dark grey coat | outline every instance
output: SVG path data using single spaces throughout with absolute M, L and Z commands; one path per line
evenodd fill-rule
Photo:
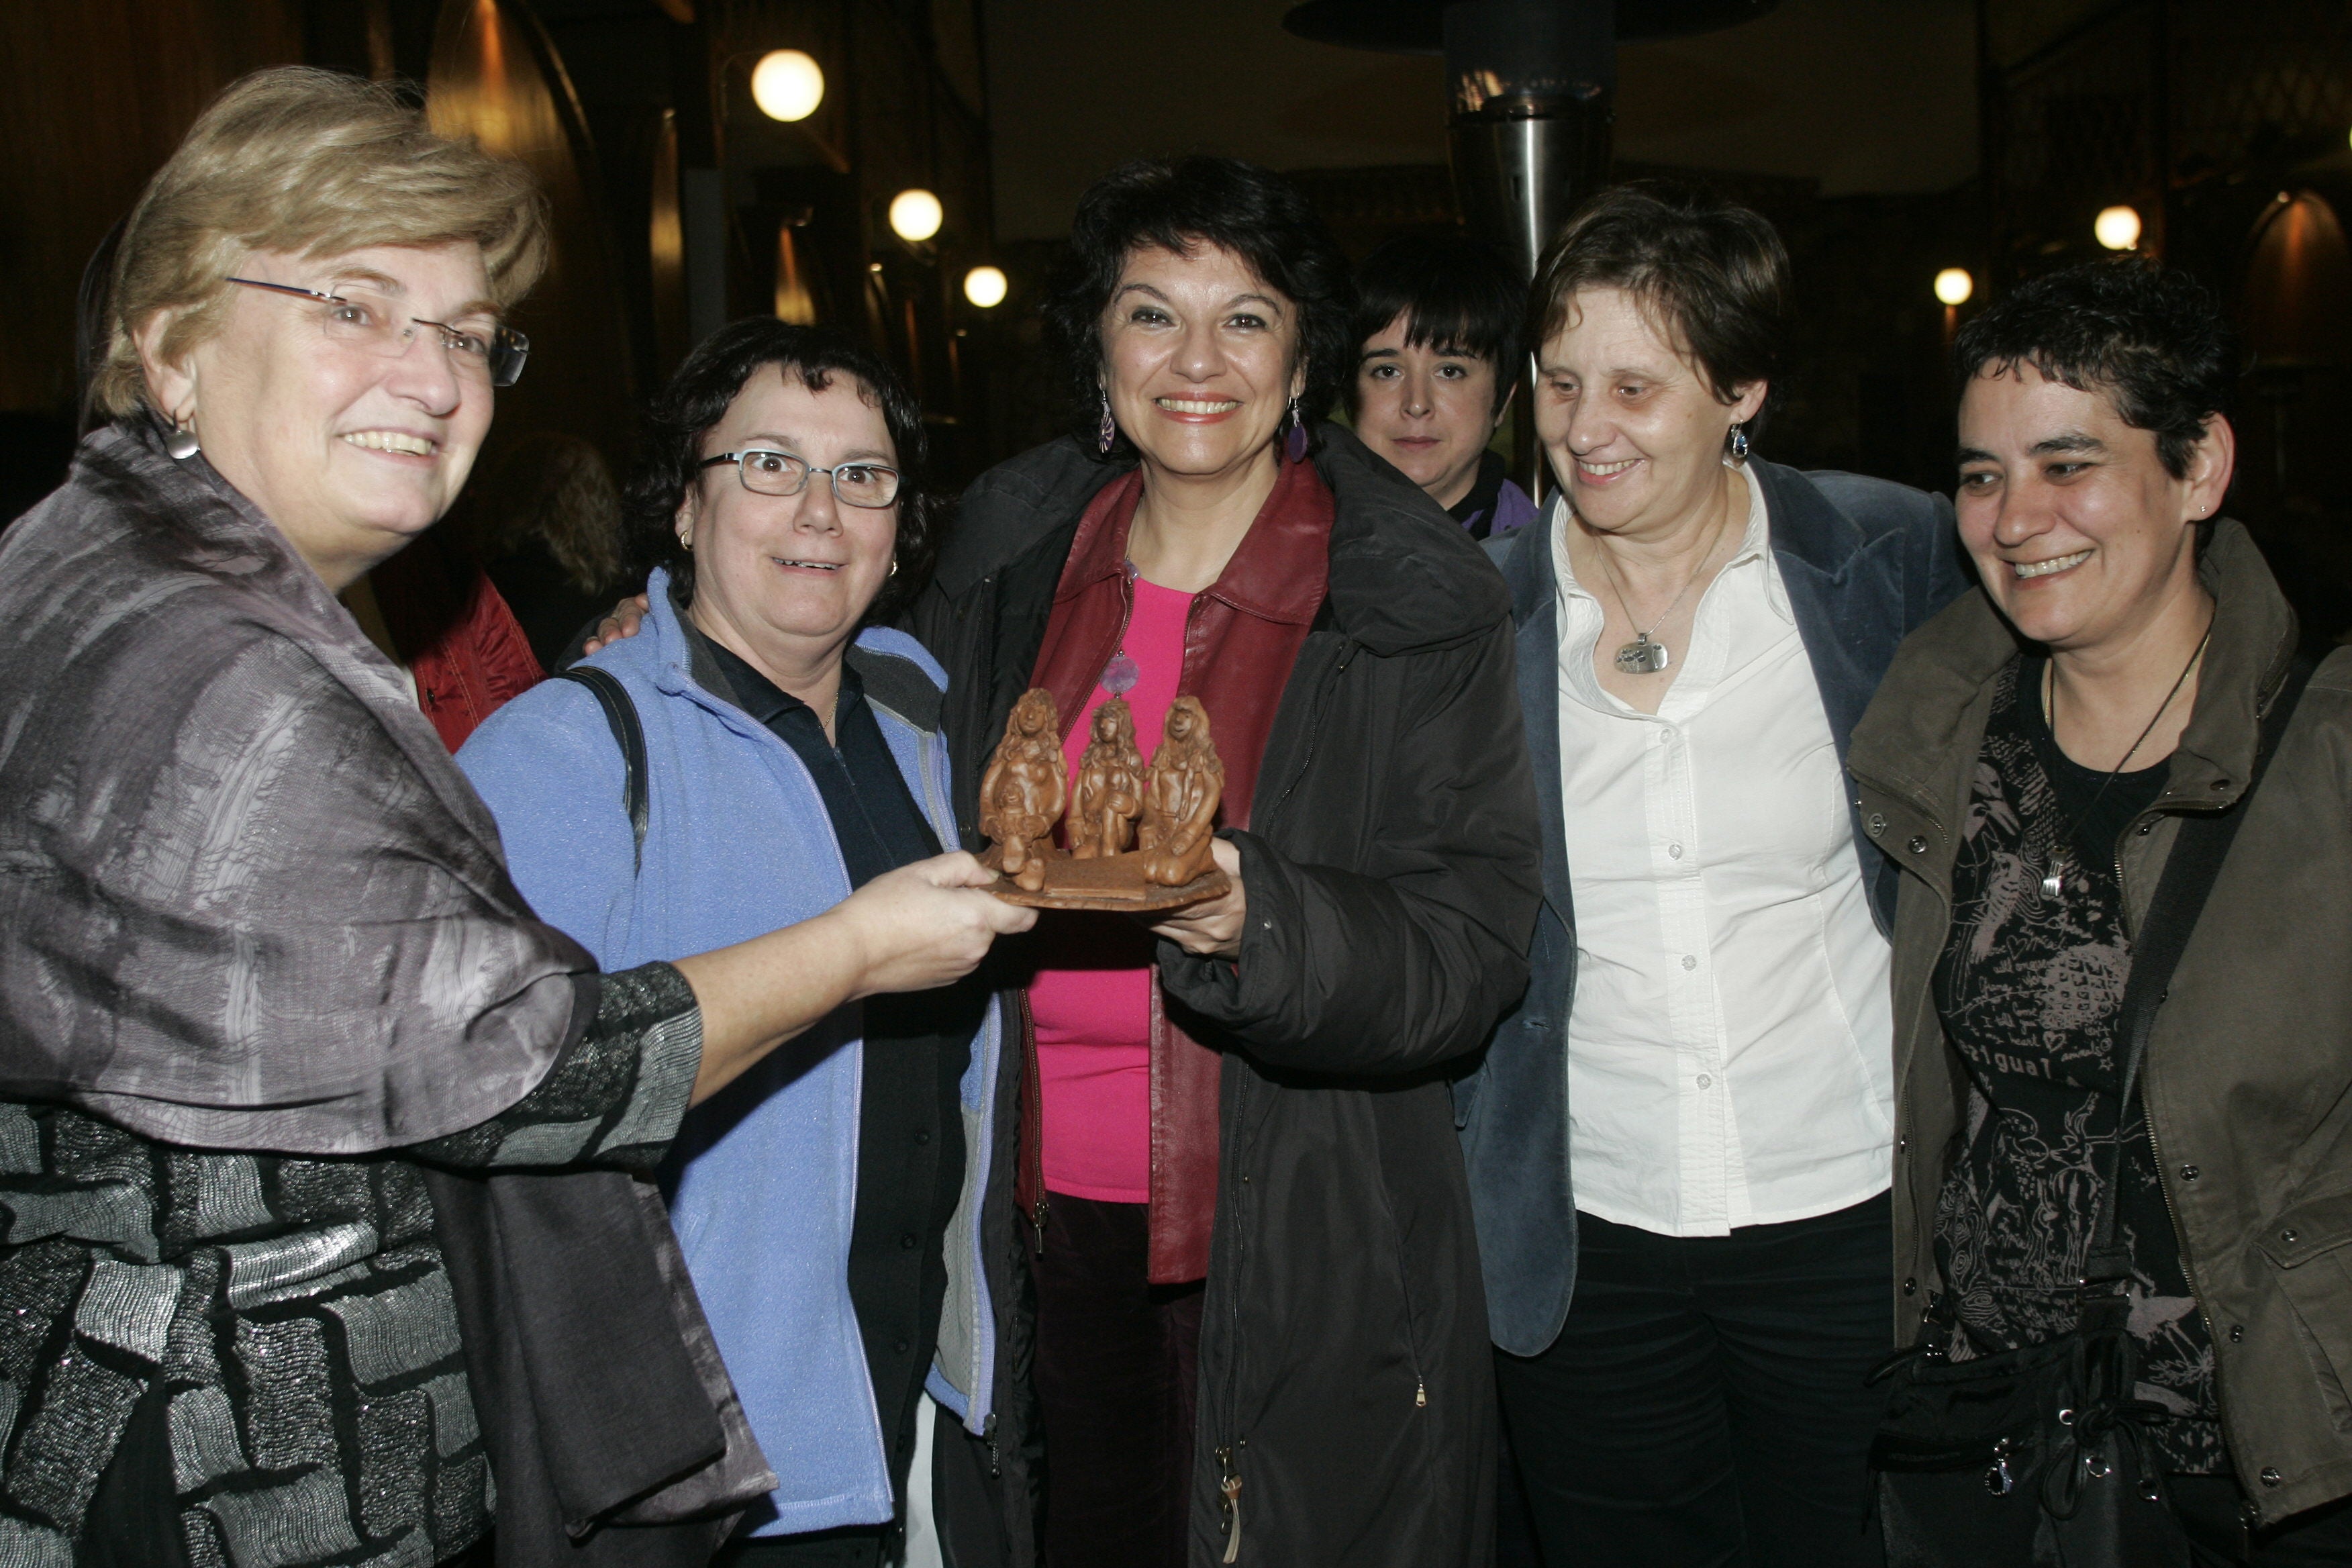
M 1469 1169 L 1493 1341 L 1511 1354 L 1536 1355 L 1551 1344 L 1565 1320 L 1574 1287 L 1576 1215 L 1570 1173 L 1566 1037 L 1575 980 L 1577 944 L 1561 796 L 1559 721 L 1557 582 L 1550 542 L 1558 513 L 1548 509 L 1544 521 L 1487 546 L 1508 583 L 1518 640 L 1517 686 L 1542 812 L 1544 900 L 1529 955 L 1531 980 L 1521 1005 L 1501 1024 L 1477 1069 L 1454 1085 L 1456 1117 Z M 1808 474 L 1756 458 L 1747 468 L 1764 488 L 1774 553 L 1843 763 L 1851 735 L 1904 637 L 1972 584 L 1948 500 L 1889 482 L 1832 471 Z M 1897 873 L 1858 829 L 1855 840 L 1876 921 L 1891 931 Z
M 1535 801 L 1513 693 L 1512 644 L 1503 584 L 1457 525 L 1346 432 L 1327 427 L 1318 466 L 1336 500 L 1328 599 L 1293 667 L 1265 748 L 1247 831 L 1235 833 L 1250 910 L 1238 962 L 1202 960 L 1160 943 L 1160 982 L 1189 1035 L 1223 1051 L 1219 1186 L 1201 1345 L 1191 1553 L 1195 1568 L 1230 1561 L 1268 1568 L 1473 1568 L 1491 1562 L 1496 1447 L 1491 1363 L 1465 1176 L 1444 1079 L 1520 990 L 1537 891 Z M 947 727 L 957 755 L 959 814 L 971 820 L 976 773 L 1032 670 L 1078 516 L 1113 473 L 1064 440 L 992 469 L 971 489 L 915 626 L 951 674 Z

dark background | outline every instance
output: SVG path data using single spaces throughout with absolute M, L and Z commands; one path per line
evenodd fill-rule
M 1084 185 L 1127 156 L 1201 150 L 1236 153 L 1295 174 L 1352 254 L 1405 229 L 1453 224 L 1438 59 L 1338 50 L 1283 33 L 1281 0 L 15 0 L 0 22 L 0 518 L 11 517 L 57 482 L 74 434 L 73 298 L 84 262 L 213 92 L 247 69 L 300 60 L 425 85 L 437 125 L 472 131 L 537 166 L 557 203 L 558 263 L 519 321 L 535 342 L 530 374 L 502 401 L 484 477 L 530 460 L 534 434 L 579 437 L 625 475 L 636 405 L 701 331 L 731 315 L 775 310 L 784 245 L 810 306 L 876 343 L 916 380 L 950 486 L 1055 431 L 1060 412 L 1037 352 L 1034 300 Z M 2336 449 L 2352 419 L 2352 267 L 2337 216 L 2352 200 L 2352 5 L 2328 0 L 1787 0 L 1763 18 L 1706 37 L 1624 46 L 1616 103 L 1616 172 L 1697 177 L 1767 214 L 1790 243 L 1800 295 L 1797 355 L 1759 445 L 1772 458 L 1950 489 L 1951 399 L 1941 359 L 1951 326 L 2017 278 L 2095 254 L 2093 216 L 2125 202 L 2143 215 L 2143 247 L 2200 273 L 2243 319 L 2259 355 L 2248 383 L 2235 511 L 2253 526 L 2315 633 L 2352 626 L 2352 480 Z M 824 103 L 800 126 L 768 121 L 750 101 L 751 66 L 773 47 L 803 48 L 827 72 Z M 891 195 L 918 184 L 941 197 L 947 226 L 921 247 L 898 241 L 883 216 Z M 1012 296 L 990 311 L 963 300 L 962 275 L 983 261 L 1007 271 Z M 1975 297 L 1949 312 L 1930 293 L 1937 269 L 1970 270 Z

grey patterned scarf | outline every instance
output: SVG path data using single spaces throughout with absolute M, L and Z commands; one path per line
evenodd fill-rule
M 79 1106 L 145 1136 L 185 1145 L 311 1154 L 366 1153 L 457 1131 L 510 1107 L 544 1076 L 565 1041 L 586 952 L 531 914 L 504 870 L 494 823 L 384 658 L 273 525 L 203 461 L 171 459 L 143 416 L 93 433 L 65 483 L 0 537 L 0 1094 Z

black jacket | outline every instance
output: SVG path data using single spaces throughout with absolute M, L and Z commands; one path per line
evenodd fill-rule
M 1218 1198 L 1201 1347 L 1192 1557 L 1198 1568 L 1223 1562 L 1237 1510 L 1242 1564 L 1434 1568 L 1490 1559 L 1496 1447 L 1485 1302 L 1445 1076 L 1520 993 L 1539 889 L 1537 803 L 1515 697 L 1508 596 L 1475 544 L 1414 487 L 1344 432 L 1327 427 L 1318 466 L 1337 499 L 1327 600 L 1293 668 L 1270 735 L 1241 849 L 1249 912 L 1238 963 L 1198 959 L 1161 943 L 1161 986 L 1189 1035 L 1224 1052 Z M 960 813 L 971 832 L 978 774 L 1035 661 L 1064 560 L 1086 503 L 1115 473 L 1065 440 L 998 467 L 968 491 L 936 579 L 914 614 L 915 628 L 947 667 Z

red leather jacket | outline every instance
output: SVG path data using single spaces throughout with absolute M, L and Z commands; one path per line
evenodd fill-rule
M 427 534 L 374 569 L 369 579 L 395 648 L 415 680 L 420 705 L 453 753 L 495 709 L 544 678 L 544 673 L 512 613 L 482 569 Z
M 1178 693 L 1198 697 L 1210 715 L 1213 742 L 1225 771 L 1220 825 L 1245 828 L 1265 745 L 1294 662 L 1326 595 L 1334 500 L 1310 462 L 1286 463 L 1261 511 L 1216 582 L 1195 597 L 1188 617 Z M 1156 969 L 1151 985 L 1149 1279 L 1177 1284 L 1206 1277 L 1217 1186 L 1220 1054 L 1192 1040 L 1165 1015 Z M 1102 489 L 1081 519 L 1062 574 L 1031 683 L 1052 691 L 1066 733 L 1124 636 L 1134 600 L 1126 544 L 1143 482 L 1133 470 Z M 1016 1188 L 1024 1211 L 1041 1219 L 1044 1194 L 1035 1044 L 1024 1007 L 1024 1141 Z

